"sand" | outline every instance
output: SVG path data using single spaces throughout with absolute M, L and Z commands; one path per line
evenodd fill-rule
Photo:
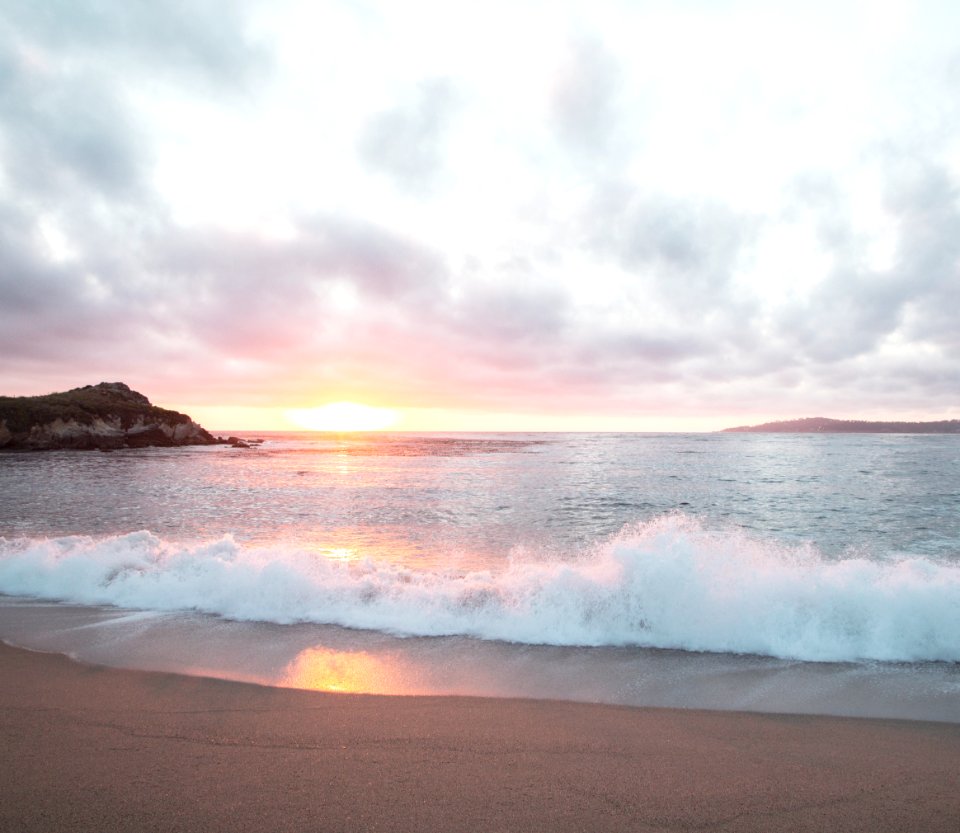
M 547 701 L 435 697 L 392 697 L 304 692 L 183 676 L 83 666 L 60 656 L 0 647 L 0 831 L 14 831 L 510 831 L 957 831 L 960 827 L 960 725 L 930 723 L 633 708 Z

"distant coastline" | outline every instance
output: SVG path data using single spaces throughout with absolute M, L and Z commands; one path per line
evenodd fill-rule
M 960 419 L 922 422 L 845 420 L 817 417 L 791 420 L 777 421 L 751 426 L 742 426 L 724 429 L 724 432 L 738 433 L 904 433 L 927 434 L 960 434 Z

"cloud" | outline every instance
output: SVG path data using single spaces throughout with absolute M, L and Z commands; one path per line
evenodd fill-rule
M 141 190 L 143 172 L 138 139 L 125 106 L 110 84 L 96 74 L 79 71 L 63 72 L 56 69 L 31 67 L 25 57 L 14 52 L 9 42 L 0 42 L 0 52 L 7 71 L 0 73 L 0 140 L 3 151 L 2 166 L 6 177 L 14 187 L 44 203 L 62 203 L 67 194 L 81 192 L 87 200 L 91 190 L 100 196 L 115 200 L 128 198 Z
M 442 142 L 444 134 L 457 107 L 457 99 L 452 84 L 444 79 L 432 79 L 420 83 L 410 101 L 377 114 L 368 121 L 359 138 L 357 148 L 361 159 L 372 168 L 391 177 L 398 187 L 418 191 L 428 187 L 442 169 Z
M 191 340 L 225 357 L 232 356 L 269 361 L 324 355 L 326 362 L 336 339 L 355 337 L 365 323 L 354 321 L 353 311 L 362 306 L 367 319 L 378 309 L 384 314 L 422 304 L 430 294 L 440 292 L 445 276 L 442 260 L 431 251 L 370 224 L 341 217 L 312 217 L 301 220 L 291 238 L 279 241 L 251 235 L 189 229 L 155 239 L 150 256 L 151 271 L 165 276 L 167 287 L 180 302 L 170 316 L 188 329 Z
M 732 281 L 742 257 L 754 241 L 758 232 L 758 221 L 715 201 L 673 197 L 666 194 L 646 193 L 637 188 L 614 184 L 601 183 L 583 215 L 584 245 L 598 256 L 610 258 L 682 320 L 697 318 L 712 310 L 741 315 L 750 313 L 750 305 L 738 297 Z
M 565 61 L 558 73 L 551 101 L 550 118 L 557 137 L 565 148 L 582 159 L 597 162 L 609 162 L 620 139 L 618 132 L 618 95 L 621 83 L 619 66 L 616 58 L 596 36 L 581 35 L 570 44 Z
M 777 54 L 759 51 L 730 69 L 716 62 L 707 98 L 697 98 L 701 78 L 646 28 L 649 54 L 636 56 L 616 22 L 642 23 L 647 13 L 614 5 L 584 15 L 583 35 L 570 39 L 571 19 L 535 26 L 520 14 L 502 65 L 489 59 L 493 24 L 483 44 L 421 41 L 410 56 L 397 47 L 395 77 L 356 59 L 349 95 L 328 69 L 376 44 L 395 44 L 401 16 L 355 15 L 337 31 L 356 40 L 316 65 L 308 33 L 270 29 L 271 7 L 244 3 L 33 3 L 11 0 L 0 13 L 0 335 L 4 385 L 75 384 L 144 373 L 220 401 L 275 401 L 333 388 L 424 405 L 556 410 L 796 408 L 824 404 L 955 407 L 960 347 L 955 315 L 960 264 L 960 197 L 954 145 L 959 111 L 948 106 L 959 62 L 934 59 L 918 76 L 938 79 L 888 103 L 886 88 L 863 113 L 889 112 L 889 120 L 862 120 L 853 134 L 815 107 L 823 67 L 807 80 L 792 65 L 772 67 L 770 84 L 783 79 L 785 101 L 771 88 L 755 101 L 737 73 Z M 319 24 L 338 11 L 335 3 L 309 18 Z M 796 127 L 804 141 L 775 145 Z M 665 59 L 673 74 L 650 74 Z M 195 212 L 195 202 L 226 209 Z
M 886 182 L 885 208 L 895 235 L 892 263 L 884 268 L 872 268 L 866 255 L 866 243 L 852 230 L 850 208 L 836 190 L 821 190 L 813 204 L 820 226 L 830 231 L 820 236 L 834 260 L 830 273 L 807 298 L 781 308 L 777 318 L 777 331 L 797 354 L 813 362 L 828 363 L 869 355 L 890 342 L 933 346 L 957 359 L 958 355 L 957 327 L 953 313 L 960 271 L 960 192 L 949 173 L 933 164 L 906 164 L 891 159 L 883 172 Z M 883 358 L 878 356 L 878 367 L 883 367 Z
M 32 50 L 38 59 L 56 62 L 67 56 L 86 65 L 116 66 L 118 61 L 128 70 L 187 76 L 190 81 L 222 87 L 232 87 L 250 80 L 253 74 L 264 69 L 268 59 L 265 51 L 247 32 L 243 12 L 249 4 L 218 0 L 175 0 L 158 4 L 149 0 L 127 0 L 121 3 L 48 0 L 40 4 L 29 0 L 8 0 L 4 4 L 0 25 L 15 35 L 16 41 Z
M 957 325 L 956 309 L 960 288 L 960 182 L 940 165 L 921 165 L 909 175 L 898 177 L 888 195 L 888 208 L 898 219 L 901 232 L 899 243 L 896 274 L 902 289 L 901 299 L 905 309 L 905 337 L 934 343 L 953 359 L 960 360 L 960 329 Z
M 0 349 L 11 368 L 37 379 L 52 369 L 88 367 L 107 369 L 114 367 L 135 368 L 140 352 L 141 322 L 124 298 L 102 283 L 83 261 L 57 262 L 50 257 L 47 243 L 38 231 L 32 215 L 6 203 L 0 203 Z
M 139 2 L 116 4 L 30 3 L 13 0 L 0 13 L 0 234 L 0 343 L 6 356 L 35 379 L 50 374 L 75 380 L 77 367 L 129 370 L 170 354 L 170 332 L 182 329 L 175 320 L 164 318 L 173 289 L 162 275 L 148 273 L 157 242 L 176 231 L 151 183 L 154 147 L 137 101 L 150 88 L 232 91 L 267 59 L 240 30 L 236 4 L 202 3 L 196 6 Z

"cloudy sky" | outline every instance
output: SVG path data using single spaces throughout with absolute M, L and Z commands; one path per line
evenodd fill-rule
M 284 0 L 0 0 L 0 394 L 34 394 L 117 379 L 216 428 L 287 428 L 285 412 L 345 400 L 398 409 L 398 428 L 684 430 L 801 416 L 931 419 L 960 416 L 960 6 L 952 2 L 522 2 L 295 2 Z

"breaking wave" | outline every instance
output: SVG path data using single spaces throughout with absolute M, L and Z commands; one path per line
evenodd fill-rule
M 0 539 L 0 593 L 76 603 L 165 611 L 192 610 L 234 619 L 280 623 L 312 622 L 417 636 L 458 635 L 520 643 L 578 646 L 634 646 L 759 655 L 814 661 L 960 661 L 960 565 L 917 557 L 829 559 L 812 547 L 779 545 L 733 531 L 711 532 L 689 517 L 671 516 L 630 528 L 570 560 L 510 557 L 499 570 L 464 572 L 414 569 L 370 558 L 345 563 L 302 550 L 242 546 L 229 537 L 191 546 L 165 541 L 147 531 L 102 538 Z

